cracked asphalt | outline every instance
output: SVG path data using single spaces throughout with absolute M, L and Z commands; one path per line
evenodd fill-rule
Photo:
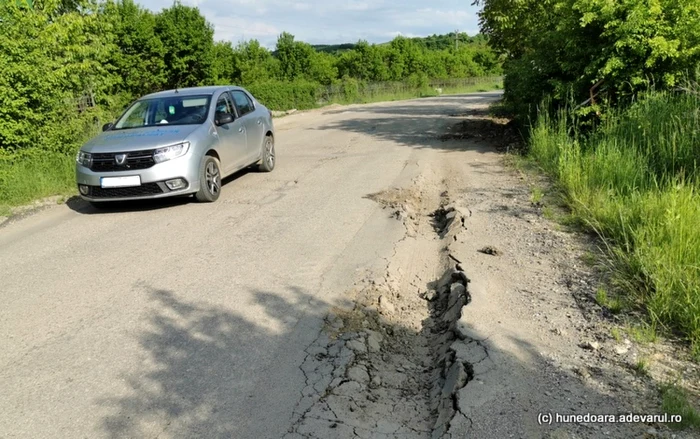
M 0 390 L 0 437 L 16 438 L 229 437 L 246 439 L 283 438 L 298 421 L 312 387 L 317 394 L 333 381 L 333 366 L 314 366 L 313 377 L 303 366 L 323 334 L 324 317 L 332 306 L 349 306 L 346 291 L 355 281 L 382 276 L 407 230 L 367 196 L 404 183 L 419 173 L 421 165 L 438 159 L 456 161 L 474 151 L 454 149 L 436 139 L 452 121 L 446 116 L 485 106 L 499 98 L 499 93 L 474 94 L 369 105 L 328 108 L 276 119 L 278 166 L 273 173 L 242 172 L 227 180 L 217 204 L 199 204 L 186 200 L 130 204 L 102 213 L 77 200 L 50 207 L 25 218 L 10 221 L 0 228 Z M 362 436 L 356 425 L 353 434 Z

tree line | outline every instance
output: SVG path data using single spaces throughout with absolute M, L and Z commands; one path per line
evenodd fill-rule
M 505 98 L 512 110 L 522 117 L 529 116 L 545 97 L 552 98 L 556 104 L 573 100 L 575 105 L 582 104 L 581 112 L 593 113 L 599 111 L 601 102 L 611 103 L 629 102 L 631 98 L 653 86 L 656 90 L 677 88 L 689 75 L 694 75 L 700 62 L 700 0 L 629 0 L 619 1 L 583 0 L 475 0 L 482 8 L 480 15 L 480 26 L 493 48 L 505 57 Z
M 454 39 L 434 35 L 426 40 L 398 37 L 386 44 L 371 44 L 362 40 L 344 50 L 319 50 L 286 32 L 281 34 L 273 51 L 266 49 L 256 39 L 235 44 L 227 41 L 214 41 L 214 28 L 197 9 L 177 2 L 159 12 L 152 12 L 129 0 L 0 0 L 0 103 L 0 150 L 16 150 L 38 145 L 65 151 L 97 119 L 124 107 L 130 101 L 144 94 L 158 90 L 212 84 L 239 84 L 262 92 L 273 90 L 284 99 L 304 91 L 309 95 L 314 88 L 349 81 L 423 81 L 427 78 L 460 78 L 500 73 L 500 60 L 483 37 L 471 38 L 464 36 L 459 47 L 454 48 Z

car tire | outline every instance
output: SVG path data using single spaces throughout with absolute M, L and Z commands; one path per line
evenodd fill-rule
M 262 158 L 258 168 L 262 172 L 271 172 L 275 168 L 276 160 L 274 141 L 274 138 L 269 135 L 265 137 L 263 145 Z
M 221 181 L 221 173 L 218 159 L 212 156 L 206 156 L 202 164 L 200 171 L 200 187 L 199 191 L 195 193 L 195 198 L 200 202 L 214 202 L 219 198 L 221 191 L 222 184 Z

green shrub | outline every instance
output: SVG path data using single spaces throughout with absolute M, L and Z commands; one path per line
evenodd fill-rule
M 314 108 L 317 104 L 320 83 L 303 80 L 285 81 L 271 80 L 251 84 L 246 87 L 261 103 L 271 109 L 281 111 L 293 109 L 307 109 Z
M 347 102 L 359 102 L 361 98 L 361 86 L 364 85 L 361 80 L 344 76 L 340 83 L 342 98 Z

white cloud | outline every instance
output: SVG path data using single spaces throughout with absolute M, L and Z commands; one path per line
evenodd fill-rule
M 471 0 L 433 0 L 429 5 L 423 0 L 219 0 L 181 0 L 186 4 L 197 6 L 205 17 L 215 26 L 215 39 L 235 41 L 254 38 L 267 47 L 273 47 L 279 34 L 283 31 L 291 32 L 299 40 L 317 44 L 327 43 L 332 44 L 352 42 L 363 39 L 373 43 L 385 42 L 400 34 L 406 36 L 421 36 L 450 33 L 456 29 L 465 30 L 478 28 L 476 13 L 478 8 L 470 5 Z M 172 0 L 140 0 L 144 6 L 155 11 L 172 6 Z
M 208 20 L 215 26 L 216 39 L 235 42 L 245 39 L 256 39 L 265 40 L 269 38 L 276 38 L 282 31 L 276 27 L 261 21 L 251 21 L 233 16 L 218 16 Z
M 369 3 L 365 2 L 350 2 L 349 4 L 345 5 L 343 9 L 351 11 L 365 11 L 370 9 L 370 7 Z
M 402 36 L 408 38 L 412 38 L 421 36 L 416 34 L 411 33 L 407 33 L 399 31 L 395 31 L 391 32 L 387 32 L 383 34 L 389 39 L 392 39 L 398 36 Z

